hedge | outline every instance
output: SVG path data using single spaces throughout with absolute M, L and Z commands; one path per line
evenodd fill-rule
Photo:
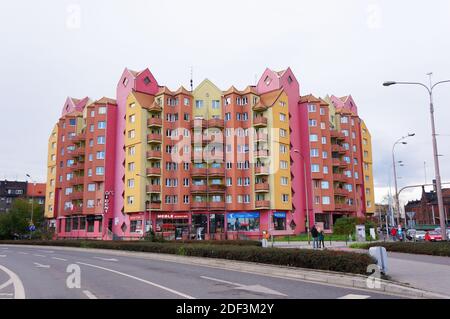
M 173 242 L 167 243 L 142 242 L 124 241 L 76 241 L 63 240 L 59 241 L 0 241 L 0 244 L 19 244 L 92 248 L 108 249 L 169 254 L 200 257 L 224 259 L 294 267 L 339 272 L 367 275 L 367 266 L 377 262 L 367 254 L 363 254 L 339 251 L 299 249 L 263 248 L 254 246 L 240 245 L 242 246 L 221 244 L 217 245 L 203 243 L 194 245 Z
M 443 256 L 450 257 L 450 242 L 387 242 L 380 242 L 376 243 L 364 244 L 359 244 L 353 248 L 369 249 L 371 247 L 377 246 L 381 246 L 385 247 L 387 251 L 404 253 L 415 254 L 429 255 L 436 256 Z

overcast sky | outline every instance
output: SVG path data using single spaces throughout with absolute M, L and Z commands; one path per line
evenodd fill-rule
M 0 178 L 24 180 L 26 172 L 38 181 L 46 181 L 47 139 L 59 115 L 66 96 L 99 98 L 103 96 L 115 97 L 115 88 L 124 67 L 139 70 L 149 67 L 160 83 L 174 89 L 182 85 L 189 86 L 190 66 L 194 68 L 195 84 L 207 77 L 224 90 L 233 84 L 239 88 L 254 83 L 267 66 L 278 71 L 290 65 L 300 82 L 302 95 L 312 93 L 318 96 L 352 94 L 373 136 L 375 186 L 377 201 L 385 196 L 391 172 L 391 147 L 396 139 L 410 132 L 417 134 L 405 144 L 396 149 L 397 158 L 406 162 L 399 170 L 399 186 L 424 183 L 425 178 L 424 161 L 428 183 L 434 175 L 429 112 L 426 90 L 412 86 L 381 87 L 385 80 L 428 81 L 426 73 L 433 71 L 433 81 L 450 79 L 450 1 L 316 0 L 312 1 L 264 0 L 199 0 L 161 1 L 139 0 L 115 1 L 14 0 L 0 2 L 0 155 Z M 435 90 L 436 121 L 440 158 L 442 181 L 450 181 L 450 83 Z M 402 195 L 405 200 L 419 196 L 416 191 Z

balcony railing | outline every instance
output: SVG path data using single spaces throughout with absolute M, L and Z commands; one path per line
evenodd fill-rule
M 162 154 L 161 150 L 150 150 L 152 151 L 147 151 L 147 159 L 161 159 L 162 155 Z
M 202 185 L 196 185 L 192 184 L 190 188 L 191 192 L 194 193 L 206 193 L 207 191 L 207 186 L 206 184 Z
M 224 128 L 224 120 L 222 119 L 211 119 L 209 120 L 208 121 L 208 127 L 213 128 L 211 127 L 218 128 Z
M 191 171 L 191 175 L 194 176 L 207 176 L 207 170 L 206 168 L 202 168 L 192 167 Z
M 162 141 L 162 135 L 160 134 L 154 133 L 152 133 L 147 135 L 147 142 L 150 143 L 161 143 Z
M 268 175 L 269 173 L 269 167 L 267 166 L 257 166 L 259 167 L 255 167 L 255 175 Z
M 258 183 L 260 184 L 255 184 L 255 192 L 268 192 L 270 188 L 269 187 L 269 183 Z
M 340 196 L 344 196 L 348 195 L 348 191 L 346 189 L 342 188 L 334 188 L 334 194 Z
M 158 202 L 152 202 L 146 205 L 147 212 L 149 209 L 154 210 L 160 210 L 161 208 L 161 203 L 160 201 Z
M 162 118 L 158 118 L 154 117 L 156 118 L 150 117 L 152 118 L 148 118 L 147 123 L 147 124 L 149 127 L 156 126 L 162 126 Z
M 258 150 L 254 151 L 254 154 L 255 158 L 266 157 L 270 156 L 269 155 L 269 150 Z
M 204 119 L 193 119 L 191 122 L 191 128 L 206 128 L 207 126 L 207 121 Z
M 268 121 L 266 117 L 262 116 L 258 116 L 253 119 L 253 126 L 258 127 L 263 127 L 267 126 Z
M 266 133 L 257 133 L 255 136 L 255 141 L 260 142 L 267 142 L 268 140 L 268 134 Z
M 225 169 L 224 167 L 220 167 L 218 168 L 209 168 L 208 171 L 208 175 L 213 176 L 224 176 L 225 174 Z
M 208 203 L 206 202 L 192 202 L 191 205 L 191 209 L 194 210 L 206 210 L 208 206 Z
M 159 167 L 150 167 L 146 169 L 146 175 L 148 176 L 161 175 L 161 168 Z
M 146 192 L 149 193 L 160 193 L 161 191 L 161 185 L 146 185 Z
M 209 209 L 212 210 L 224 210 L 225 208 L 225 203 L 223 202 L 209 202 Z
M 346 182 L 347 179 L 345 175 L 343 174 L 338 173 L 334 173 L 333 176 L 334 181 L 342 182 Z
M 266 200 L 258 200 L 256 201 L 255 202 L 255 207 L 258 208 L 268 208 L 266 209 L 270 208 L 270 201 Z
M 226 185 L 224 184 L 210 184 L 208 187 L 208 192 L 215 193 L 219 192 L 220 193 L 224 192 L 226 188 Z
M 338 130 L 330 130 L 330 136 L 333 138 L 338 138 L 336 139 L 344 140 L 345 138 L 344 134 L 341 132 L 336 131 Z

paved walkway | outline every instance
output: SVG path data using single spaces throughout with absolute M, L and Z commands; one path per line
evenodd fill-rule
M 410 285 L 412 287 L 450 296 L 450 257 L 445 257 L 421 255 L 388 252 L 388 274 L 393 280 L 401 283 Z M 354 252 L 367 253 L 367 250 L 358 249 L 354 249 L 347 247 L 352 243 L 340 242 L 325 242 L 326 249 L 340 250 Z M 273 247 L 286 248 L 295 248 L 312 249 L 312 241 L 310 245 L 306 242 L 275 242 Z

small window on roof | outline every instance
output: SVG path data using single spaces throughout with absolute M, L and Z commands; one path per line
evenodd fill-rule
M 123 80 L 123 85 L 126 86 L 127 86 L 128 80 L 129 79 L 125 77 Z
M 267 86 L 271 83 L 272 79 L 268 76 L 267 75 L 264 81 Z
M 149 77 L 148 76 L 144 78 L 144 81 L 145 85 L 149 85 L 147 84 L 151 83 L 151 81 Z
M 290 85 L 293 81 L 292 77 L 290 75 L 288 78 L 288 82 Z

